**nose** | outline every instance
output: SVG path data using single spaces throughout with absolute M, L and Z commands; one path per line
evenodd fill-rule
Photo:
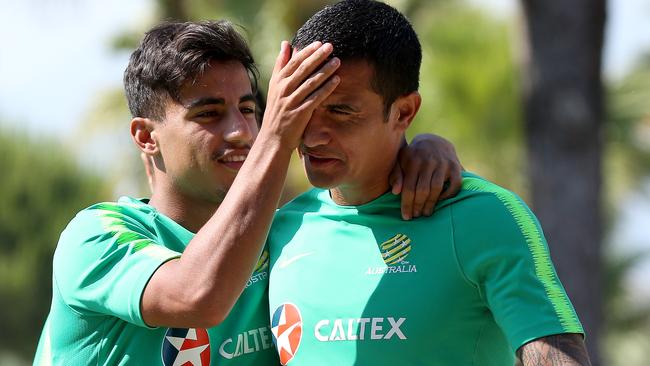
M 251 145 L 254 139 L 257 131 L 254 119 L 249 120 L 238 110 L 234 113 L 232 113 L 232 117 L 224 134 L 224 140 L 235 145 Z
M 331 141 L 331 135 L 329 129 L 326 124 L 326 120 L 323 115 L 323 111 L 318 108 L 314 112 L 304 131 L 302 144 L 307 147 L 312 147 L 326 145 Z

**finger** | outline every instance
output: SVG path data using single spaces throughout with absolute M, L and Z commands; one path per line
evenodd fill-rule
M 436 200 L 433 200 L 427 199 L 424 206 L 423 213 L 424 216 L 431 216 L 433 213 L 434 207 L 435 209 Z
M 413 174 L 409 174 L 409 172 L 416 171 L 419 165 L 419 164 L 412 161 L 408 163 L 407 169 L 404 169 L 405 173 L 401 196 L 401 210 L 403 219 L 410 220 L 413 216 L 413 202 L 415 194 L 414 193 L 417 181 L 417 176 Z
M 291 55 L 290 54 L 290 49 L 289 44 L 286 40 L 281 42 L 281 47 L 278 55 L 276 59 L 276 62 L 273 69 L 273 73 L 275 73 L 282 69 L 287 63 L 289 60 Z
M 462 166 L 459 164 L 453 164 L 450 168 L 450 172 L 447 178 L 448 186 L 445 188 L 444 192 L 440 195 L 439 200 L 443 200 L 455 196 L 459 192 L 462 186 L 462 177 L 461 172 Z
M 291 96 L 292 100 L 295 102 L 300 103 L 304 100 L 331 77 L 338 68 L 340 64 L 340 60 L 337 58 L 333 58 L 324 65 L 321 69 L 306 80 L 305 80 Z
M 401 195 L 401 212 L 403 220 L 410 220 L 412 217 L 413 195 L 413 191 L 409 190 L 403 189 Z
M 445 174 L 443 169 L 437 169 L 434 173 L 430 183 L 430 190 L 424 206 L 425 206 L 423 211 L 425 216 L 432 216 L 433 212 L 436 202 L 438 202 L 440 194 L 443 190 L 443 188 L 445 181 Z
M 300 134 L 304 133 L 305 128 L 309 122 L 314 111 L 336 88 L 340 81 L 340 77 L 335 75 L 308 97 L 302 105 L 296 107 L 296 111 L 302 114 L 304 118 L 298 118 L 293 125 L 293 129 L 296 131 L 300 130 Z
M 432 178 L 434 174 L 434 165 L 425 164 L 424 170 L 418 173 L 417 183 L 415 191 L 413 207 L 413 217 L 420 217 L 423 211 L 425 204 L 431 195 L 435 195 L 436 199 L 439 194 L 441 189 L 441 186 L 440 189 L 432 185 Z M 440 169 L 436 169 L 437 172 Z
M 312 112 L 317 107 L 334 91 L 340 82 L 340 76 L 334 75 L 325 83 L 317 89 L 310 95 L 306 98 L 302 108 L 308 109 Z
M 402 186 L 403 180 L 402 171 L 400 165 L 396 162 L 393 168 L 389 177 L 389 183 L 391 186 L 391 192 L 395 195 L 400 194 L 402 190 Z
M 295 53 L 291 57 L 289 61 L 282 70 L 281 75 L 283 77 L 287 77 L 293 74 L 296 70 L 301 64 L 304 60 L 318 50 L 322 46 L 322 42 L 316 41 Z
M 317 68 L 325 62 L 333 50 L 332 44 L 326 43 L 306 58 L 290 76 L 287 76 L 288 80 L 287 87 L 288 90 L 294 90 L 299 88 L 302 83 L 312 75 Z M 337 63 L 335 67 L 339 67 Z M 325 64 L 326 66 L 331 64 Z

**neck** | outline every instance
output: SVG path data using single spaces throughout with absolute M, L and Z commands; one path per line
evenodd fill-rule
M 169 186 L 158 184 L 154 187 L 149 204 L 155 208 L 156 210 L 170 218 L 183 227 L 194 233 L 198 232 L 200 228 L 204 226 L 218 208 L 220 204 L 204 199 L 199 199 L 181 193 Z
M 387 178 L 383 180 L 375 182 L 356 186 L 352 185 L 343 185 L 330 189 L 330 194 L 333 201 L 339 205 L 346 206 L 358 206 L 369 202 L 379 197 L 388 191 L 389 187 L 388 179 Z

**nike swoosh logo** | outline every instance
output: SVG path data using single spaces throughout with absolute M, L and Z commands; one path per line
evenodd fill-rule
M 314 254 L 313 250 L 312 252 L 308 252 L 296 255 L 280 262 L 279 264 L 279 268 L 283 269 L 295 262 L 307 256 Z

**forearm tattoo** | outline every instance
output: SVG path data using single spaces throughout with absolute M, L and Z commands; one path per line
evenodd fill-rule
M 540 338 L 530 342 L 519 348 L 517 352 L 517 360 L 515 366 L 555 366 L 559 365 L 566 366 L 591 366 L 584 343 L 582 336 L 578 334 L 563 334 Z

